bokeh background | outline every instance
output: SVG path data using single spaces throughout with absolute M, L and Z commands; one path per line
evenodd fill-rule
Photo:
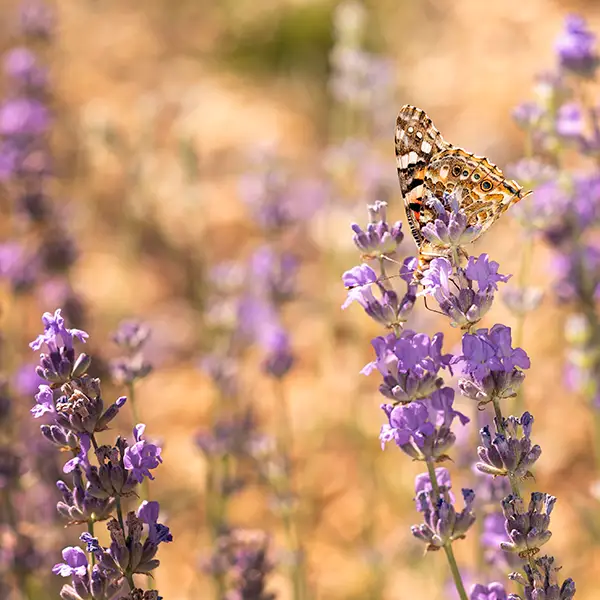
M 553 43 L 569 11 L 584 15 L 593 29 L 600 28 L 600 7 L 593 1 L 504 0 L 500 2 L 379 0 L 347 5 L 345 14 L 334 0 L 63 0 L 55 3 L 51 39 L 38 49 L 50 68 L 54 175 L 49 194 L 78 250 L 68 278 L 83 307 L 74 326 L 88 330 L 97 373 L 103 374 L 106 398 L 124 393 L 110 382 L 105 366 L 116 352 L 109 336 L 123 318 L 140 318 L 153 330 L 145 352 L 155 370 L 137 386 L 137 404 L 150 437 L 162 440 L 164 461 L 150 487 L 152 497 L 160 501 L 175 540 L 161 547 L 156 586 L 167 600 L 214 598 L 212 578 L 201 568 L 213 545 L 207 522 L 207 459 L 196 443 L 197 432 L 209 429 L 219 390 L 200 364 L 220 341 L 214 330 L 229 287 L 236 287 L 236 269 L 214 276 L 214 267 L 232 260 L 242 271 L 265 239 L 247 200 L 252 181 L 274 165 L 284 175 L 280 202 L 295 203 L 299 216 L 284 242 L 300 260 L 296 294 L 281 314 L 296 358 L 292 370 L 278 383 L 261 371 L 262 348 L 250 348 L 242 354 L 239 375 L 243 403 L 254 405 L 261 431 L 280 437 L 282 394 L 290 412 L 294 486 L 298 495 L 297 524 L 305 551 L 311 599 L 452 598 L 442 554 L 425 555 L 408 528 L 419 521 L 412 501 L 414 477 L 423 469 L 392 446 L 382 453 L 377 436 L 382 420 L 377 379 L 358 372 L 373 357 L 369 339 L 382 332 L 356 306 L 340 311 L 346 295 L 340 274 L 360 261 L 351 239 L 350 222 L 366 222 L 366 204 L 386 199 L 391 219 L 405 219 L 397 185 L 393 141 L 395 116 L 406 102 L 426 109 L 445 138 L 491 160 L 505 170 L 524 154 L 524 135 L 510 117 L 513 107 L 532 96 L 536 74 L 555 65 Z M 526 407 L 536 416 L 534 439 L 544 450 L 528 488 L 543 490 L 559 497 L 553 515 L 551 551 L 578 585 L 578 599 L 598 598 L 599 541 L 594 525 L 599 506 L 591 491 L 598 474 L 593 464 L 591 418 L 583 400 L 564 387 L 564 324 L 569 311 L 552 297 L 552 252 L 536 238 L 526 283 L 544 290 L 543 304 L 525 319 L 521 343 L 533 360 L 525 388 Z M 268 532 L 274 567 L 268 586 L 281 599 L 291 598 L 289 543 L 268 489 L 254 482 L 231 500 L 226 517 L 232 525 Z M 58 307 L 62 297 L 40 286 L 15 295 L 7 283 L 3 288 L 2 325 L 10 345 L 10 369 L 33 359 L 26 344 L 38 334 L 40 312 Z M 525 243 L 522 225 L 510 213 L 477 242 L 472 253 L 488 252 L 505 273 L 519 273 Z M 455 349 L 461 334 L 421 304 L 412 317 L 411 328 L 431 334 L 444 330 L 448 349 Z M 18 3 L 3 0 L 0 41 L 5 52 L 19 42 Z M 369 56 L 362 78 L 348 84 L 339 73 L 364 66 L 336 60 L 336 50 L 347 43 Z M 475 534 L 455 547 L 467 581 L 478 577 L 479 552 Z M 461 456 L 475 453 L 475 438 L 468 432 L 448 468 L 456 475 L 456 489 L 473 477 Z M 43 539 L 45 565 L 57 563 L 63 542 L 77 543 L 77 527 Z M 485 322 L 515 326 L 517 318 L 498 300 Z M 5 242 L 29 235 L 7 211 L 1 227 Z M 132 416 L 125 408 L 113 429 L 123 434 L 131 430 Z M 42 509 L 32 505 L 24 518 L 38 532 Z M 460 409 L 476 417 L 474 407 L 461 398 Z M 23 488 L 37 485 L 25 474 Z M 406 239 L 406 255 L 415 251 Z M 47 584 L 58 588 L 58 576 Z

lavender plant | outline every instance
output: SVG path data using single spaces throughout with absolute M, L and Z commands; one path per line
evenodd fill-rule
M 70 484 L 63 480 L 56 482 L 63 499 L 57 504 L 57 510 L 69 526 L 86 524 L 88 530 L 79 537 L 86 546 L 86 552 L 80 546 L 69 546 L 63 550 L 63 562 L 55 565 L 53 572 L 59 576 L 71 578 L 71 583 L 63 586 L 60 597 L 66 600 L 84 600 L 91 597 L 101 600 L 112 600 L 120 592 L 128 590 L 127 599 L 158 599 L 158 592 L 150 590 L 145 592 L 136 586 L 134 575 L 152 574 L 160 563 L 156 556 L 160 544 L 173 539 L 168 527 L 158 522 L 159 503 L 143 501 L 136 511 L 122 512 L 126 499 L 137 495 L 138 486 L 147 478 L 154 479 L 152 472 L 162 461 L 160 448 L 144 438 L 145 424 L 134 426 L 132 443 L 119 435 L 113 445 L 99 445 L 96 435 L 106 430 L 126 402 L 126 397 L 120 397 L 105 409 L 100 380 L 87 374 L 92 359 L 84 353 L 77 354 L 74 341 L 85 342 L 89 335 L 84 331 L 67 328 L 59 308 L 53 313 L 43 313 L 44 331 L 30 345 L 34 351 L 42 350 L 37 372 L 47 383 L 39 386 L 36 403 L 31 412 L 35 419 L 48 416 L 50 422 L 39 427 L 43 437 L 58 449 L 72 453 L 72 458 L 64 464 L 63 471 L 70 479 Z M 109 547 L 103 547 L 94 535 L 95 523 L 106 520 L 111 542 Z
M 568 386 L 584 395 L 592 412 L 595 424 L 595 447 L 598 460 L 600 423 L 596 408 L 599 376 L 598 348 L 599 341 L 596 293 L 598 282 L 596 229 L 598 224 L 600 189 L 595 165 L 600 128 L 597 112 L 591 95 L 598 68 L 596 36 L 581 17 L 573 15 L 566 18 L 564 29 L 555 41 L 557 64 L 553 70 L 538 76 L 535 100 L 515 108 L 514 117 L 527 134 L 528 144 L 526 157 L 514 167 L 515 173 L 521 173 L 536 190 L 530 205 L 521 207 L 518 213 L 531 238 L 535 233 L 555 250 L 555 291 L 558 301 L 573 308 L 565 327 L 568 346 L 566 379 Z
M 490 308 L 499 284 L 510 277 L 499 273 L 499 266 L 484 254 L 477 258 L 469 257 L 466 267 L 460 266 L 461 244 L 471 239 L 466 217 L 457 200 L 449 198 L 445 206 L 437 205 L 438 218 L 427 226 L 424 235 L 444 252 L 442 257 L 433 260 L 423 274 L 421 295 L 434 298 L 453 326 L 463 328 L 462 354 L 452 356 L 442 352 L 443 335 L 439 333 L 432 338 L 403 328 L 412 313 L 399 307 L 408 306 L 414 310 L 415 291 L 412 276 L 416 259 L 406 259 L 397 274 L 408 283 L 403 302 L 385 265 L 395 264 L 390 255 L 397 249 L 390 243 L 389 231 L 400 229 L 386 223 L 384 211 L 369 207 L 371 240 L 369 253 L 364 253 L 365 243 L 357 244 L 365 259 L 379 264 L 377 271 L 365 264 L 344 274 L 343 281 L 349 289 L 347 305 L 355 299 L 362 305 L 366 313 L 392 332 L 372 341 L 377 358 L 365 368 L 366 373 L 377 370 L 382 377 L 379 392 L 391 402 L 381 405 L 387 418 L 379 436 L 383 443 L 393 442 L 412 459 L 426 463 L 427 473 L 416 477 L 416 508 L 423 516 L 423 523 L 412 528 L 413 535 L 426 544 L 427 551 L 444 549 L 458 595 L 463 600 L 468 597 L 452 548 L 453 543 L 464 537 L 475 521 L 473 490 L 463 488 L 464 509 L 456 509 L 448 471 L 435 465 L 446 459 L 456 437 L 452 430 L 455 418 L 465 425 L 469 419 L 453 408 L 454 390 L 444 385 L 443 372 L 459 364 L 464 372 L 458 383 L 461 393 L 476 402 L 479 410 L 491 406 L 494 412 L 493 427 L 486 426 L 481 429 L 477 469 L 490 476 L 507 478 L 511 491 L 501 501 L 507 540 L 500 542 L 499 549 L 520 558 L 522 572 L 516 570 L 510 577 L 523 585 L 524 598 L 547 597 L 573 598 L 576 586 L 570 578 L 558 585 L 553 556 L 535 557 L 550 537 L 549 518 L 557 498 L 535 491 L 527 507 L 523 497 L 522 482 L 532 476 L 530 470 L 541 454 L 541 448 L 531 442 L 533 418 L 527 411 L 519 417 L 505 417 L 502 411 L 507 399 L 515 396 L 531 363 L 523 349 L 512 347 L 511 329 L 499 323 L 490 328 L 474 329 Z M 470 599 L 507 597 L 503 586 L 498 582 L 488 585 L 477 584 L 471 589 Z M 374 287 L 380 291 L 379 299 L 373 293 Z M 515 600 L 521 596 L 512 594 L 508 598 Z

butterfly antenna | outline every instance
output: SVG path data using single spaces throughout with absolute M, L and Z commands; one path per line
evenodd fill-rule
M 424 303 L 427 310 L 434 313 L 444 316 L 448 316 L 446 314 L 438 310 L 430 308 L 427 303 L 427 298 L 425 295 L 424 299 Z

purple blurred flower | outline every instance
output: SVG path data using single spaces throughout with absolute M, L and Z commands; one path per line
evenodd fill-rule
M 27 97 L 20 97 L 6 101 L 0 108 L 0 135 L 7 137 L 15 137 L 18 139 L 40 136 L 47 132 L 50 125 L 50 115 L 46 106 L 36 99 Z
M 598 57 L 596 49 L 596 35 L 589 30 L 585 19 L 577 15 L 568 15 L 565 21 L 565 29 L 556 40 L 555 47 L 561 67 L 576 74 L 587 77 L 593 76 L 598 64 Z
M 474 585 L 470 591 L 469 600 L 507 600 L 507 594 L 502 584 L 494 582 L 487 585 L 478 584 Z
M 257 292 L 269 298 L 273 303 L 278 304 L 289 301 L 294 297 L 296 290 L 296 284 L 299 262 L 297 258 L 291 254 L 277 252 L 273 247 L 265 245 L 256 250 L 251 258 L 251 267 L 252 285 L 256 287 Z
M 17 242 L 7 242 L 0 245 L 0 277 L 5 278 L 9 281 L 15 293 L 24 292 L 30 290 L 38 277 L 39 273 L 39 265 L 36 259 L 24 246 Z
M 159 503 L 155 501 L 149 501 L 143 500 L 136 513 L 138 518 L 144 523 L 148 525 L 148 541 L 153 544 L 157 545 L 164 542 L 168 543 L 172 541 L 173 537 L 168 527 L 158 522 L 160 507 Z
M 9 51 L 4 58 L 4 70 L 6 74 L 18 87 L 22 91 L 43 89 L 47 83 L 47 73 L 45 69 L 40 66 L 37 57 L 32 51 L 25 47 L 18 47 Z
M 55 16 L 52 7 L 46 2 L 42 0 L 25 0 L 21 3 L 20 10 L 20 23 L 21 31 L 24 36 L 47 38 L 51 36 L 54 26 Z
M 294 364 L 294 356 L 291 349 L 289 335 L 283 328 L 270 328 L 270 330 L 265 336 L 263 340 L 263 346 L 266 352 L 266 356 L 263 361 L 262 368 L 268 374 L 279 380 L 288 373 Z
M 556 119 L 556 132 L 562 137 L 574 139 L 579 139 L 583 136 L 585 124 L 582 110 L 579 104 L 575 103 L 569 103 L 560 107 Z

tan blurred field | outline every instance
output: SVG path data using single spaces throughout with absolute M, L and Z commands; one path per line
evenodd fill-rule
M 209 409 L 216 393 L 197 365 L 201 351 L 210 347 L 206 320 L 199 309 L 207 292 L 205 271 L 222 260 L 246 257 L 259 240 L 237 191 L 239 178 L 248 168 L 247 156 L 254 148 L 275 143 L 298 175 L 320 175 L 332 116 L 325 88 L 333 2 L 322 0 L 145 0 L 64 0 L 57 2 L 58 24 L 51 60 L 59 118 L 54 139 L 59 165 L 55 192 L 82 252 L 71 279 L 85 301 L 92 349 L 109 359 L 108 335 L 123 317 L 141 317 L 153 327 L 150 353 L 158 368 L 139 386 L 138 403 L 149 433 L 164 440 L 164 461 L 151 485 L 151 496 L 160 501 L 176 540 L 161 547 L 156 586 L 167 600 L 212 598 L 211 582 L 198 568 L 200 557 L 210 551 L 204 518 L 205 461 L 194 443 L 194 433 L 208 425 Z M 377 438 L 381 421 L 377 377 L 366 378 L 358 373 L 371 358 L 370 339 L 380 333 L 356 305 L 341 313 L 345 295 L 340 274 L 358 262 L 348 224 L 366 221 L 364 204 L 354 203 L 341 210 L 319 212 L 296 249 L 303 258 L 299 299 L 285 310 L 299 364 L 283 382 L 292 414 L 296 483 L 300 498 L 313 599 L 446 599 L 447 567 L 440 552 L 424 557 L 408 526 L 419 521 L 412 502 L 414 477 L 422 468 L 391 446 L 382 453 Z M 446 138 L 490 159 L 503 168 L 523 154 L 523 138 L 509 114 L 513 106 L 530 97 L 534 74 L 553 65 L 552 44 L 567 11 L 579 11 L 600 32 L 600 6 L 597 2 L 390 0 L 366 1 L 369 18 L 367 45 L 391 59 L 397 83 L 395 102 L 382 118 L 389 121 L 388 176 L 394 178 L 393 122 L 398 108 L 407 102 L 426 109 Z M 534 438 L 544 450 L 529 487 L 557 495 L 548 549 L 578 585 L 578 600 L 600 598 L 600 537 L 589 534 L 583 510 L 597 517 L 599 506 L 588 490 L 599 474 L 593 469 L 591 418 L 582 401 L 563 387 L 565 312 L 551 296 L 550 250 L 536 242 L 531 282 L 547 292 L 542 306 L 526 320 L 523 343 L 532 360 L 525 391 L 526 406 L 535 416 Z M 273 534 L 273 555 L 284 557 L 285 539 L 264 495 L 254 489 L 235 500 L 230 517 L 238 525 L 264 529 Z M 474 253 L 489 252 L 506 273 L 518 273 L 522 243 L 519 225 L 508 215 L 477 243 Z M 266 430 L 276 427 L 276 392 L 249 355 L 243 376 Z M 419 306 L 413 327 L 431 334 L 443 329 L 449 351 L 461 338 L 442 318 Z M 31 298 L 23 307 L 24 343 L 37 335 L 40 311 L 55 309 Z M 471 572 L 475 566 L 476 545 L 469 539 L 456 545 L 459 563 Z M 292 597 L 284 568 L 277 568 L 270 584 L 281 600 Z M 499 300 L 485 322 L 514 325 L 514 318 Z M 13 39 L 8 20 L 0 25 L 0 44 L 8 49 Z M 399 191 L 390 201 L 392 217 L 404 219 Z M 192 146 L 198 161 L 186 166 L 181 143 Z M 128 432 L 131 416 L 125 410 L 115 428 Z M 383 596 L 371 592 L 375 575 L 383 577 Z M 474 416 L 474 408 L 461 398 L 460 407 Z M 462 472 L 454 487 L 468 484 Z

